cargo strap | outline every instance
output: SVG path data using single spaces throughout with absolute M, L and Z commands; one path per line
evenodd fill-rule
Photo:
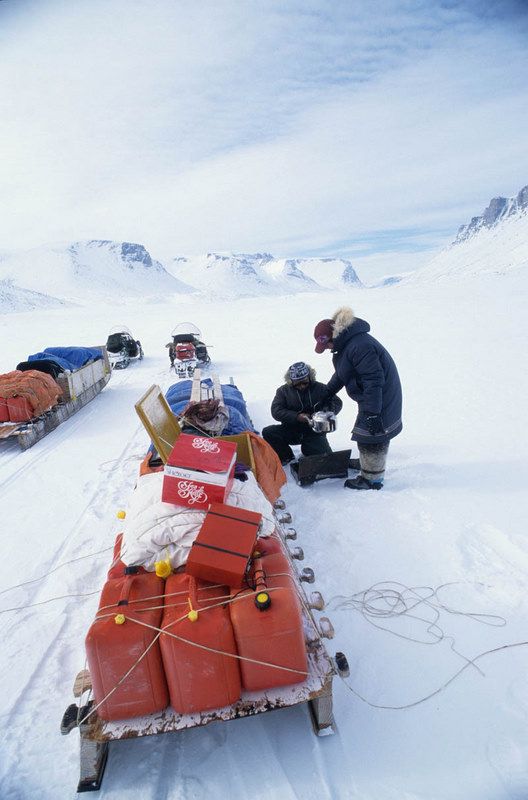
M 192 546 L 200 546 L 205 548 L 214 550 L 220 552 L 244 558 L 247 562 L 250 556 L 246 553 L 241 553 L 225 548 L 218 546 L 195 541 Z

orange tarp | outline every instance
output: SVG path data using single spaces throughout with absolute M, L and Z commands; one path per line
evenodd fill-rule
M 255 463 L 257 481 L 260 487 L 270 502 L 274 503 L 280 495 L 281 488 L 287 481 L 286 477 L 279 458 L 275 452 L 271 447 L 263 438 L 252 432 L 247 431 L 246 433 L 250 438 L 253 455 Z
M 0 376 L 0 397 L 8 399 L 14 397 L 21 397 L 27 400 L 33 411 L 33 416 L 38 416 L 57 404 L 58 400 L 62 393 L 61 389 L 51 376 L 43 372 L 36 370 L 20 371 L 16 370 Z

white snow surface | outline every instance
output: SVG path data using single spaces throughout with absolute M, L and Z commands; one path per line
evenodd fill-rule
M 110 291 L 91 307 L 50 309 L 0 316 L 0 372 L 5 372 L 38 346 L 103 342 L 115 321 L 126 323 L 143 344 L 146 359 L 114 374 L 106 388 L 85 408 L 24 454 L 11 442 L 0 446 L 0 498 L 2 513 L 2 558 L 0 563 L 1 719 L 0 797 L 4 800 L 60 800 L 74 797 L 78 778 L 79 746 L 77 729 L 64 738 L 58 731 L 63 710 L 72 702 L 73 678 L 84 665 L 84 638 L 95 612 L 119 526 L 116 510 L 127 507 L 148 439 L 134 411 L 134 403 L 153 382 L 166 389 L 173 381 L 164 344 L 177 321 L 189 318 L 200 327 L 222 381 L 234 376 L 258 429 L 271 422 L 269 405 L 287 365 L 307 359 L 325 382 L 332 375 L 330 355 L 313 353 L 313 325 L 347 302 L 395 357 L 404 387 L 404 431 L 391 443 L 385 487 L 379 492 L 351 492 L 337 479 L 301 489 L 289 477 L 283 493 L 308 564 L 313 568 L 336 632 L 327 649 L 347 653 L 351 678 L 334 680 L 335 736 L 314 737 L 306 707 L 297 707 L 181 732 L 112 743 L 100 798 L 166 800 L 264 797 L 273 800 L 524 800 L 528 797 L 528 684 L 526 677 L 528 626 L 528 540 L 526 535 L 528 464 L 526 392 L 527 270 L 517 269 L 484 280 L 466 275 L 459 281 L 422 280 L 383 288 L 238 299 L 228 304 L 174 295 L 147 306 L 140 298 L 121 298 L 118 320 Z M 362 593 L 381 584 L 412 601 L 432 598 L 395 617 L 368 616 Z M 330 441 L 335 450 L 348 447 L 356 406 L 343 392 L 344 407 Z

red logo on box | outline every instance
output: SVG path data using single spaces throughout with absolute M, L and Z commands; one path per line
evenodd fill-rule
M 212 502 L 225 502 L 232 486 L 236 456 L 236 443 L 210 438 L 181 434 L 176 441 L 164 469 L 164 477 L 162 493 L 162 501 L 197 508 L 205 508 Z

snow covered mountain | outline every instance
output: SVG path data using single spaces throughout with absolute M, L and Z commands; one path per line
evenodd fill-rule
M 71 301 L 81 304 L 104 298 L 119 302 L 124 298 L 135 296 L 157 296 L 169 293 L 190 293 L 194 289 L 185 285 L 168 273 L 160 262 L 154 260 L 142 244 L 101 240 L 91 240 L 83 242 L 41 247 L 27 251 L 5 254 L 0 261 L 0 279 L 11 280 L 16 287 L 42 293 L 63 301 Z
M 285 259 L 277 259 L 268 253 L 244 254 L 227 254 L 209 253 L 205 256 L 187 257 L 176 257 L 168 267 L 173 275 L 207 295 L 226 298 L 264 294 L 268 295 L 273 294 L 281 295 L 305 292 L 324 291 L 330 289 L 362 286 L 350 262 L 340 259 L 317 259 L 313 258 Z
M 312 258 L 278 259 L 267 253 L 241 254 L 210 253 L 194 257 L 179 256 L 170 262 L 167 269 L 140 244 L 105 240 L 91 240 L 82 242 L 39 247 L 28 251 L 0 253 L 0 281 L 9 281 L 9 298 L 6 287 L 0 297 L 0 310 L 25 310 L 29 307 L 43 307 L 55 303 L 73 302 L 81 305 L 99 300 L 117 302 L 135 296 L 150 297 L 199 293 L 207 297 L 226 299 L 263 295 L 284 295 L 363 287 L 350 261 L 338 258 Z M 35 293 L 31 299 L 23 293 Z
M 504 274 L 528 266 L 528 186 L 524 186 L 516 196 L 508 199 L 503 197 L 493 198 L 481 216 L 473 217 L 469 224 L 461 226 L 453 243 L 439 253 L 423 268 L 405 278 L 404 282 L 421 282 L 431 280 L 442 280 L 446 278 Z
M 52 308 L 71 305 L 70 303 L 48 295 L 18 287 L 10 280 L 0 280 L 0 313 L 6 313 L 22 311 L 32 311 L 37 309 Z
M 286 259 L 277 259 L 275 263 L 282 265 L 284 270 L 299 271 L 317 283 L 324 288 L 335 290 L 347 287 L 361 288 L 363 285 L 349 260 L 338 258 L 331 258 L 308 258 Z
M 494 228 L 503 221 L 511 217 L 519 214 L 528 209 L 528 185 L 521 189 L 515 197 L 507 198 L 501 196 L 492 199 L 490 203 L 481 216 L 473 217 L 469 223 L 460 227 L 455 240 L 454 245 L 468 240 L 484 229 Z

